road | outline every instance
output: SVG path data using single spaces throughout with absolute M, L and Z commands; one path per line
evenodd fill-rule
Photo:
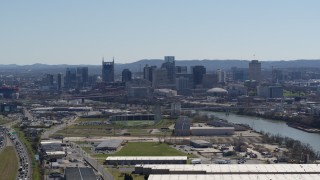
M 71 143 L 71 144 L 82 157 L 85 160 L 96 170 L 100 173 L 105 180 L 112 180 L 114 179 L 112 175 L 102 166 L 104 165 L 100 165 L 98 161 L 93 158 L 79 147 L 79 146 L 73 143 Z M 66 127 L 74 124 L 77 118 L 77 116 L 75 116 L 70 119 L 68 119 L 64 120 L 64 123 L 56 126 L 52 128 L 47 130 L 41 135 L 41 139 L 48 139 L 50 136 L 58 131 L 63 129 L 66 128 Z M 66 138 L 63 139 L 66 140 Z
M 73 125 L 77 118 L 78 117 L 74 116 L 70 119 L 67 119 L 63 120 L 63 123 L 59 125 L 53 127 L 43 132 L 41 136 L 41 139 L 49 139 L 50 135 L 51 135 L 57 132 L 58 131 L 63 129 L 67 127 L 68 126 Z
M 71 143 L 72 146 L 75 147 L 76 151 L 82 156 L 85 161 L 89 163 L 92 167 L 100 173 L 105 180 L 111 180 L 115 179 L 113 177 L 106 169 L 103 165 L 100 165 L 98 161 L 90 156 L 91 155 L 85 152 L 85 151 L 81 149 L 81 147 L 74 143 Z

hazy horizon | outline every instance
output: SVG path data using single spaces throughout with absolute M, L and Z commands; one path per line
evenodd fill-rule
M 9 65 L 13 65 L 24 66 L 40 64 L 47 65 L 63 65 L 80 66 L 84 65 L 93 66 L 100 66 L 102 61 L 101 60 L 99 64 L 75 64 L 63 63 L 57 64 L 41 63 L 23 64 L 18 64 L 12 63 L 10 64 L 0 63 L 0 65 L 5 65 L 3 66 Z M 251 61 L 251 58 L 250 60 L 242 59 L 174 59 L 177 61 Z M 302 60 L 311 61 L 320 61 L 320 59 L 294 59 L 290 60 L 258 60 L 261 62 L 277 62 L 286 61 L 284 62 L 293 61 L 304 61 Z M 135 63 L 140 61 L 149 60 L 164 60 L 162 59 L 140 59 L 135 61 L 123 63 L 118 63 L 115 59 L 115 64 L 119 64 L 122 65 L 126 64 Z M 105 59 L 105 62 L 110 61 Z

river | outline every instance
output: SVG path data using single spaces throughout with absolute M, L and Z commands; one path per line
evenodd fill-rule
M 240 124 L 247 124 L 255 130 L 259 132 L 262 131 L 272 134 L 278 134 L 285 137 L 289 137 L 293 139 L 301 141 L 302 143 L 306 143 L 310 144 L 313 149 L 320 152 L 320 134 L 314 133 L 310 133 L 299 130 L 288 126 L 285 122 L 255 117 L 248 116 L 244 116 L 233 114 L 228 115 L 230 116 L 226 116 L 225 113 L 217 112 L 203 112 L 201 113 L 206 113 L 209 115 L 213 115 L 222 119 L 224 119 L 230 122 Z

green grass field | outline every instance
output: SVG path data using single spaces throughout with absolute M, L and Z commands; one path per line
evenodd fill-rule
M 175 122 L 172 120 L 164 119 L 159 122 L 155 124 L 154 125 L 154 121 L 119 121 L 114 124 L 107 125 L 93 126 L 86 126 L 76 125 L 68 126 L 68 128 L 66 128 L 57 132 L 53 135 L 50 137 L 58 136 L 56 135 L 61 135 L 67 137 L 81 137 L 104 136 L 111 136 L 116 135 L 121 133 L 123 129 L 125 129 L 134 136 L 155 136 L 152 134 L 148 133 L 148 129 L 159 129 L 163 127 L 168 127 Z M 94 121 L 98 121 L 102 121 L 102 118 L 99 120 L 99 118 L 94 118 Z M 83 121 L 88 120 L 83 118 L 79 118 L 80 121 Z
M 302 92 L 300 94 L 297 92 L 293 92 L 285 90 L 284 89 L 283 96 L 286 97 L 298 97 L 305 96 L 305 94 L 306 93 Z
M 7 119 L 2 116 L 0 116 L 0 125 L 3 124 L 10 122 L 11 121 Z
M 99 158 L 105 158 L 109 156 L 183 156 L 196 157 L 193 155 L 189 155 L 187 154 L 170 147 L 170 146 L 164 143 L 150 142 L 131 142 L 126 145 L 119 151 L 114 154 L 111 155 L 107 154 L 93 154 L 92 157 Z
M 18 170 L 18 161 L 14 148 L 11 146 L 7 146 L 0 154 L 0 175 L 1 175 L 0 179 L 8 180 L 12 180 L 16 179 L 17 174 Z

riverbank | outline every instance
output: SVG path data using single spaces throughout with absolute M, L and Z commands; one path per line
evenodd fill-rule
M 306 132 L 311 133 L 320 133 L 320 129 L 314 128 L 305 127 L 304 125 L 298 123 L 294 123 L 289 122 L 285 123 L 290 127 L 292 127 Z
M 240 115 L 231 113 L 227 115 L 223 112 L 214 112 L 202 111 L 199 113 L 214 116 L 215 116 L 219 118 L 227 120 L 229 122 L 239 124 L 246 124 L 251 126 L 255 131 L 269 133 L 275 135 L 280 135 L 283 137 L 288 137 L 310 145 L 316 152 L 319 151 L 320 153 L 320 134 L 316 133 L 309 133 L 289 126 L 283 121 L 268 119 L 257 117 Z
M 241 112 L 237 111 L 239 112 L 235 112 L 235 114 L 247 116 L 262 118 L 275 120 L 278 121 L 286 122 L 288 126 L 300 130 L 310 133 L 319 133 L 320 135 L 320 128 L 317 128 L 317 126 L 313 127 L 315 126 L 308 124 L 302 122 L 307 122 L 314 121 L 316 120 L 306 119 L 305 118 L 296 116 L 296 117 L 278 116 L 270 114 L 261 114 L 253 112 L 239 111 Z

